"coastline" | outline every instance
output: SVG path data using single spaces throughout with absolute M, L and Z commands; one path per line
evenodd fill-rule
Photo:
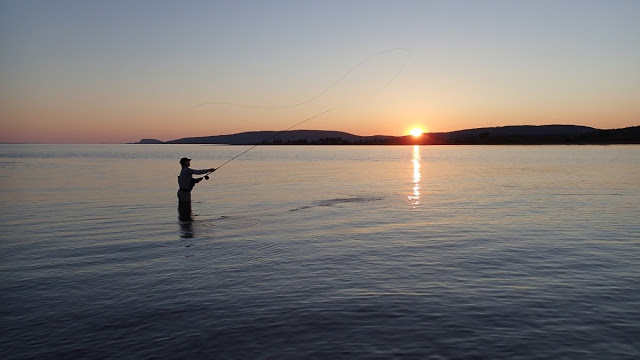
M 389 136 L 385 135 L 361 136 L 339 131 L 313 130 L 263 131 L 244 132 L 235 134 L 191 137 L 165 141 L 154 139 L 143 139 L 134 144 L 215 144 L 238 145 L 603 145 L 626 144 L 640 144 L 640 126 L 636 126 L 619 129 L 597 129 L 583 126 L 565 125 L 547 125 L 537 126 L 526 125 L 522 126 L 512 126 L 471 129 L 439 133 L 425 133 L 419 136 L 408 135 L 404 136 Z

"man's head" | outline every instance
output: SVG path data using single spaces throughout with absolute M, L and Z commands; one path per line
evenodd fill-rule
M 182 167 L 189 166 L 190 166 L 190 161 L 192 160 L 186 157 L 184 157 L 180 159 L 180 163 Z

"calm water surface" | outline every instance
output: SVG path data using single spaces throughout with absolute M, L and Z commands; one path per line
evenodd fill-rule
M 231 146 L 153 145 L 0 145 L 0 306 L 0 356 L 4 359 L 144 359 L 148 358 L 279 359 L 640 359 L 640 146 L 504 146 L 358 147 L 261 146 L 226 165 L 194 189 L 193 222 L 178 219 L 176 195 L 180 156 L 191 156 L 193 168 L 215 167 L 247 148 Z

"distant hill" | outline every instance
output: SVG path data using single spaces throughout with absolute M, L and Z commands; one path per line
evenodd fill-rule
M 435 144 L 499 144 L 561 143 L 572 142 L 580 137 L 599 130 L 591 127 L 568 125 L 546 125 L 540 126 L 524 125 L 522 126 L 515 126 L 493 127 L 472 129 L 456 131 L 445 133 L 433 133 L 427 135 L 429 142 Z
M 577 140 L 578 142 L 593 143 L 605 143 L 612 144 L 616 143 L 623 144 L 640 144 L 640 126 L 635 126 L 626 128 L 605 130 L 599 130 L 581 135 Z
M 496 127 L 472 129 L 449 132 L 443 135 L 450 139 L 460 139 L 482 137 L 480 138 L 497 137 L 536 137 L 559 136 L 574 136 L 591 132 L 597 129 L 591 127 L 567 125 L 553 125 L 537 126 L 526 125 L 522 126 L 512 126 Z
M 163 141 L 155 139 L 142 139 L 137 143 L 140 144 L 160 144 L 164 143 Z
M 137 144 L 215 144 L 248 145 L 263 144 L 286 145 L 307 144 L 314 145 L 337 144 L 354 145 L 367 144 L 392 145 L 415 144 L 434 145 L 479 144 L 608 144 L 627 143 L 640 144 L 640 126 L 617 129 L 603 130 L 585 126 L 565 125 L 543 125 L 539 126 L 524 125 L 520 126 L 491 127 L 462 130 L 450 132 L 426 133 L 417 138 L 412 136 L 387 136 L 383 135 L 369 136 L 361 136 L 339 131 L 309 130 L 292 130 L 283 132 L 275 131 L 256 131 L 233 134 L 183 138 L 164 142 L 156 139 L 143 139 Z
M 396 138 L 392 136 L 360 136 L 344 132 L 336 131 L 312 130 L 292 130 L 284 132 L 276 131 L 260 131 L 246 132 L 234 134 L 198 137 L 190 137 L 167 141 L 164 143 L 171 144 L 222 144 L 241 145 L 266 144 L 339 144 L 370 143 L 389 141 Z

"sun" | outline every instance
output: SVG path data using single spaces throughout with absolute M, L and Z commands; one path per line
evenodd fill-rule
M 419 137 L 424 133 L 422 129 L 418 128 L 415 128 L 410 131 L 410 135 L 414 136 L 415 137 Z

